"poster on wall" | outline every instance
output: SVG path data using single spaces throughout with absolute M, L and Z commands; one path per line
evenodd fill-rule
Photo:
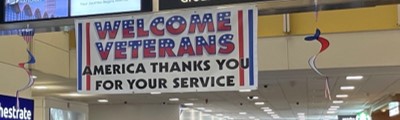
M 142 0 L 71 0 L 71 16 L 75 16 L 94 15 L 101 14 L 116 13 L 127 12 L 140 11 L 142 7 Z M 109 7 L 112 6 L 114 7 Z
M 257 89 L 258 80 L 257 57 L 257 8 L 254 6 L 242 6 L 237 7 L 218 9 L 201 9 L 194 11 L 185 11 L 139 15 L 131 16 L 96 19 L 84 19 L 76 20 L 75 23 L 77 42 L 77 84 L 78 92 L 83 93 L 106 94 L 166 92 L 171 93 L 217 91 L 235 91 L 243 89 Z
M 16 107 L 16 97 L 15 97 L 0 95 L 0 120 L 34 120 L 34 101 L 29 99 L 19 98 L 19 108 Z
M 68 17 L 69 8 L 68 5 L 68 0 L 5 0 L 5 5 L 4 18 L 5 22 L 25 21 L 28 20 L 37 20 L 42 19 L 59 18 Z

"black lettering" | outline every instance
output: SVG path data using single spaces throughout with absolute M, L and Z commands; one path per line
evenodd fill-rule
M 209 82 L 209 77 L 206 77 L 204 80 L 204 77 L 200 77 L 200 82 L 202 86 L 203 87 L 207 87 Z
M 139 89 L 143 89 L 147 87 L 147 83 L 146 80 L 142 79 L 140 79 L 136 81 L 136 87 Z M 141 83 L 142 83 L 142 84 L 141 85 Z
M 234 85 L 235 87 L 234 78 L 236 77 L 232 76 L 227 76 L 227 86 L 233 87 Z
M 198 82 L 199 82 L 198 78 L 194 77 L 191 77 L 190 80 L 190 88 L 196 87 L 197 89 L 199 87 Z
M 169 67 L 167 66 L 169 66 L 168 63 L 159 63 L 159 72 L 162 72 L 160 73 L 164 72 L 168 72 Z
M 226 60 L 224 59 L 222 60 L 216 60 L 217 63 L 219 67 L 219 70 L 223 70 L 223 66 Z
M 120 80 L 116 80 L 115 83 L 115 90 L 123 90 L 122 86 L 123 82 Z
M 120 66 L 116 64 L 114 64 L 113 67 L 113 74 L 121 74 L 120 69 L 119 71 L 120 67 Z
M 106 80 L 103 84 L 103 88 L 106 90 L 112 90 L 114 87 L 114 85 L 112 81 L 108 80 Z
M 245 69 L 249 68 L 249 58 L 246 58 L 246 62 L 244 59 L 241 59 L 241 68 Z
M 138 69 L 137 67 L 136 73 L 146 73 L 146 71 L 143 64 L 141 63 L 139 64 L 138 65 Z
M 129 84 L 129 87 L 132 91 L 135 81 L 136 80 L 128 80 L 130 79 L 127 80 Z
M 133 64 L 129 64 L 127 67 L 127 69 L 128 73 L 132 74 L 135 73 L 133 66 L 134 68 L 134 64 L 132 63 Z
M 206 60 L 205 62 L 204 60 L 204 67 L 205 65 L 204 71 L 209 71 L 211 67 L 210 66 L 210 60 Z
M 191 63 L 193 62 L 189 61 L 187 63 L 183 62 L 182 65 L 182 70 L 183 72 L 190 71 L 188 72 L 192 71 L 192 64 Z
M 93 70 L 94 74 L 95 75 L 104 75 L 104 71 L 103 66 L 94 66 L 94 72 Z
M 189 87 L 188 82 L 188 78 L 181 78 L 181 88 L 188 88 Z
M 194 71 L 200 70 L 198 71 L 203 71 L 202 67 L 201 66 L 201 65 L 203 61 L 194 61 L 195 66 Z
M 156 73 L 156 68 L 157 70 L 156 66 L 159 64 L 157 63 L 150 63 L 150 64 L 152 67 L 152 72 L 155 73 Z
M 173 84 L 173 88 L 179 88 L 180 84 L 179 83 L 179 78 L 174 78 L 173 80 L 174 86 Z
M 108 76 L 109 75 L 112 74 L 111 67 L 111 65 L 105 65 L 105 69 L 106 67 L 105 72 Z
M 84 70 L 83 75 L 92 75 L 92 73 L 90 67 L 91 66 L 86 66 Z
M 96 90 L 99 90 L 100 86 L 101 88 L 102 82 L 103 81 L 98 80 L 100 81 L 96 81 Z
M 166 87 L 167 80 L 163 78 L 160 78 L 159 81 L 159 87 L 160 89 L 165 88 L 167 88 L 167 85 Z
M 239 62 L 235 59 L 229 59 L 226 64 L 228 69 L 232 69 L 230 70 L 238 68 L 239 64 Z M 233 62 L 233 66 L 232 64 Z
M 150 89 L 155 89 L 157 86 L 157 79 L 148 79 L 148 84 Z
M 174 71 L 178 72 L 181 72 L 179 65 L 177 62 L 174 62 L 172 65 L 171 70 L 168 72 L 176 72 Z
M 224 80 L 225 77 L 223 76 L 221 76 L 217 78 L 217 85 L 221 87 L 224 87 L 226 85 L 220 81 Z

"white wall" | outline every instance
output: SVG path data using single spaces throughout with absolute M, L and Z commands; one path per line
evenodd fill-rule
M 129 105 L 91 105 L 89 106 L 90 110 L 89 115 L 90 120 L 179 120 L 179 105 L 131 105 L 127 104 Z

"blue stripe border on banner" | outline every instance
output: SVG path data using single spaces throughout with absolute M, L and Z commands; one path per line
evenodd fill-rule
M 254 36 L 254 25 L 253 27 L 254 23 L 253 18 L 254 17 L 253 13 L 254 13 L 252 9 L 248 11 L 249 13 L 248 12 L 249 16 L 248 14 L 249 19 L 248 17 L 249 23 L 248 21 L 249 25 L 249 43 L 250 48 L 249 52 L 250 62 L 251 60 L 250 65 L 250 75 L 249 73 L 250 79 L 250 85 L 253 86 L 254 86 L 255 82 L 254 84 L 254 42 L 253 44 Z
M 82 90 L 82 74 L 81 76 L 82 70 L 82 31 L 83 33 L 82 28 L 82 23 L 79 23 L 78 26 L 78 43 L 77 41 L 78 49 L 78 74 L 77 72 L 78 76 L 78 89 L 79 91 Z

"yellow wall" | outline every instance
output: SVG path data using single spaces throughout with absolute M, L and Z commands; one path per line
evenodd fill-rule
M 362 31 L 383 30 L 398 29 L 397 21 L 398 17 L 397 10 L 397 5 L 384 5 L 386 6 L 369 7 L 365 8 L 349 9 L 340 10 L 322 11 L 319 12 L 319 17 L 318 24 L 316 24 L 315 19 L 314 12 L 298 13 L 290 14 L 290 18 L 291 30 L 290 35 L 299 35 L 310 34 L 314 32 L 317 25 L 321 29 L 323 33 L 353 32 Z M 270 16 L 259 16 L 259 36 L 262 37 L 280 36 L 284 35 L 282 31 L 283 27 L 283 19 L 282 15 L 274 15 Z

